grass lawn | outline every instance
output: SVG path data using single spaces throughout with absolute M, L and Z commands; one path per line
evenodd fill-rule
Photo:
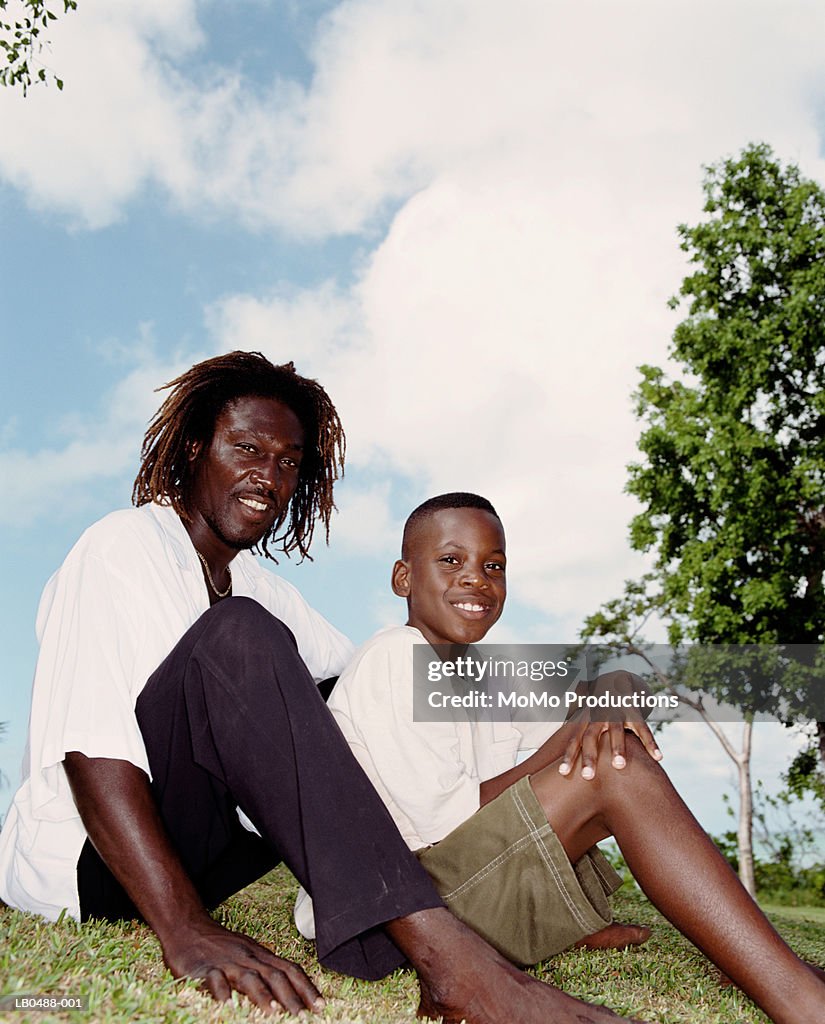
M 762 902 L 762 906 L 766 913 L 779 919 L 786 918 L 798 921 L 807 921 L 821 926 L 825 930 L 825 907 L 789 906 L 767 903 Z
M 147 927 L 132 924 L 79 926 L 71 920 L 56 924 L 0 907 L 0 996 L 29 994 L 86 997 L 89 1011 L 35 1012 L 0 1008 L 0 1018 L 15 1023 L 56 1021 L 115 1024 L 135 1021 L 180 1024 L 196 1022 L 274 1021 L 241 1000 L 220 1006 L 199 990 L 195 982 L 174 982 L 164 969 L 156 942 Z M 654 935 L 644 948 L 622 952 L 568 952 L 534 969 L 537 976 L 583 999 L 603 1003 L 622 1013 L 660 1024 L 761 1024 L 768 1020 L 734 988 L 719 989 L 711 965 L 654 911 L 643 897 L 625 886 L 614 899 L 617 919 L 654 925 Z M 281 954 L 302 964 L 327 998 L 327 1007 L 318 1020 L 351 1024 L 388 1024 L 415 1020 L 417 989 L 413 973 L 403 970 L 379 983 L 359 982 L 319 970 L 312 945 L 299 938 L 291 923 L 291 909 L 296 883 L 282 867 L 226 903 L 217 913 L 222 922 L 273 946 Z M 806 959 L 825 965 L 825 911 L 806 908 L 771 908 L 770 915 L 786 939 Z

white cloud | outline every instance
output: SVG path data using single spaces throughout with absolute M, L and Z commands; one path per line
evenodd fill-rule
M 400 545 L 400 535 L 403 524 L 394 519 L 390 510 L 390 481 L 386 480 L 368 487 L 348 486 L 340 488 L 337 495 L 338 515 L 335 521 L 335 545 L 347 553 L 361 553 L 386 559 L 389 566 L 397 555 Z
M 33 87 L 25 100 L 17 91 L 4 89 L 0 101 L 4 129 L 0 138 L 0 167 L 4 178 L 25 192 L 33 206 L 62 211 L 84 226 L 99 227 L 120 217 L 124 204 L 149 180 L 157 180 L 172 189 L 185 187 L 192 161 L 182 150 L 181 124 L 184 114 L 176 84 L 181 83 L 168 62 L 192 51 L 202 40 L 194 16 L 194 0 L 119 0 L 115 5 L 104 0 L 83 0 L 77 11 L 60 18 L 50 29 L 51 52 L 42 57 L 67 82 L 63 93 L 52 87 Z
M 299 370 L 319 377 L 335 398 L 348 432 L 351 471 L 386 472 L 403 475 L 416 501 L 438 491 L 468 489 L 487 494 L 499 508 L 508 530 L 513 597 L 542 610 L 572 640 L 584 614 L 621 588 L 622 577 L 639 571 L 639 562 L 626 553 L 625 534 L 633 506 L 622 495 L 626 462 L 633 458 L 636 430 L 628 396 L 636 380 L 636 364 L 661 354 L 672 323 L 663 301 L 681 272 L 675 244 L 652 249 L 658 266 L 643 258 L 644 289 L 637 286 L 641 267 L 621 254 L 635 208 L 611 215 L 603 186 L 594 181 L 586 206 L 534 190 L 522 180 L 499 185 L 480 172 L 437 182 L 408 201 L 348 296 L 325 285 L 316 290 L 258 300 L 248 296 L 228 297 L 210 315 L 219 348 L 242 342 L 280 359 L 294 353 Z M 336 543 L 350 523 L 345 506 L 335 534 Z M 636 226 L 635 242 L 644 247 L 653 233 Z
M 487 493 L 498 505 L 509 530 L 513 593 L 571 634 L 589 611 L 641 569 L 624 542 L 633 506 L 622 490 L 637 431 L 629 400 L 640 362 L 662 363 L 675 318 L 664 307 L 684 272 L 673 227 L 700 214 L 700 165 L 763 137 L 813 175 L 822 171 L 817 116 L 825 54 L 825 7 L 799 0 L 777 7 L 768 3 L 628 3 L 465 0 L 348 0 L 325 18 L 312 46 L 317 73 L 308 88 L 280 80 L 252 83 L 218 69 L 183 63 L 201 44 L 194 1 L 86 0 L 54 36 L 68 89 L 33 91 L 28 101 L 5 95 L 0 169 L 36 203 L 62 210 L 91 225 L 106 223 L 147 183 L 155 183 L 187 211 L 222 211 L 247 223 L 311 234 L 366 230 L 390 202 L 399 204 L 389 230 L 363 259 L 360 275 L 349 289 L 331 282 L 306 292 L 281 284 L 268 295 L 233 295 L 213 304 L 206 317 L 218 348 L 259 348 L 324 381 L 338 404 L 348 430 L 354 494 L 365 493 L 373 527 L 383 536 L 392 523 L 386 496 L 370 489 L 377 472 L 393 473 L 422 498 L 438 490 L 468 488 Z M 349 541 L 358 515 L 344 512 L 339 532 Z
M 224 349 L 241 348 L 248 350 L 265 351 L 274 362 L 295 361 L 299 371 L 308 376 L 325 371 L 328 378 L 331 364 L 343 348 L 352 353 L 362 332 L 357 305 L 351 297 L 330 281 L 310 291 L 283 286 L 262 297 L 245 294 L 230 295 L 212 305 L 206 312 L 206 325 Z
M 712 1 L 664 5 L 652 0 L 618 5 L 517 0 L 505 6 L 492 0 L 348 0 L 324 18 L 312 46 L 315 76 L 308 87 L 276 77 L 258 82 L 190 60 L 203 42 L 194 1 L 84 0 L 77 12 L 55 23 L 52 60 L 67 81 L 66 90 L 33 89 L 28 99 L 4 94 L 0 167 L 5 178 L 26 191 L 32 203 L 64 211 L 86 225 L 98 226 L 120 216 L 127 201 L 148 184 L 158 184 L 185 210 L 227 212 L 254 226 L 281 226 L 301 234 L 360 231 L 376 214 L 440 177 L 496 169 L 489 183 L 505 185 L 518 178 L 577 203 L 586 202 L 590 181 L 600 179 L 618 208 L 628 183 L 652 199 L 695 185 L 698 164 L 765 135 L 814 172 L 820 168 L 816 115 L 825 45 L 825 10 L 817 3 L 793 0 L 782 6 L 739 0 L 720 6 Z
M 44 482 L 48 482 L 49 494 L 59 494 L 68 487 L 78 484 L 90 484 L 101 477 L 109 477 L 125 470 L 130 461 L 134 461 L 134 451 L 128 437 L 81 441 L 71 441 L 61 449 L 42 450 L 34 454 L 19 450 L 3 451 L 0 455 L 0 472 L 4 480 L 4 500 L 0 514 L 4 522 L 20 526 L 20 508 L 29 510 L 28 526 L 35 519 L 53 515 L 55 511 L 51 502 L 37 501 L 36 496 L 44 491 Z
M 336 9 L 316 43 L 318 73 L 302 109 L 303 123 L 283 192 L 292 202 L 288 217 L 332 229 L 357 228 L 387 201 L 415 187 L 348 294 L 330 303 L 330 288 L 257 304 L 238 298 L 254 337 L 289 321 L 309 366 L 333 391 L 347 426 L 354 467 L 389 467 L 428 493 L 461 487 L 491 495 L 504 515 L 510 538 L 512 592 L 573 635 L 583 615 L 620 590 L 622 579 L 641 572 L 641 561 L 626 551 L 626 525 L 635 507 L 622 492 L 637 433 L 630 400 L 640 362 L 663 363 L 675 318 L 664 306 L 685 271 L 673 229 L 701 212 L 700 165 L 759 137 L 773 141 L 781 155 L 803 159 L 810 174 L 821 169 L 815 111 L 825 39 L 822 10 L 801 2 L 777 20 L 770 5 L 586 5 L 402 4 L 350 2 Z M 774 76 L 763 74 L 768 52 Z
M 146 425 L 160 403 L 154 389 L 186 368 L 192 361 L 175 355 L 160 357 L 155 354 L 145 334 L 133 347 L 130 359 L 134 367 L 103 399 L 99 408 L 74 415 L 63 422 L 61 444 L 33 452 L 10 444 L 0 447 L 0 477 L 3 481 L 4 500 L 0 506 L 0 523 L 19 528 L 44 520 L 52 522 L 67 512 L 96 505 L 101 487 L 119 479 L 133 480 L 137 468 L 141 442 Z M 27 511 L 26 520 L 21 520 L 21 508 Z

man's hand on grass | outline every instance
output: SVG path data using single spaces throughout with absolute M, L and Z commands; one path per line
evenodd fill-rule
M 209 919 L 183 930 L 164 946 L 164 959 L 174 977 L 202 978 L 204 987 L 217 1001 L 227 1001 L 234 990 L 244 995 L 259 1008 L 267 1012 L 285 1010 L 294 1015 L 307 1011 L 321 1011 L 325 1001 L 300 966 L 276 955 L 246 935 L 228 930 Z
M 300 967 L 278 956 L 249 937 L 223 928 L 209 916 L 164 828 L 146 773 L 129 762 L 118 759 L 90 758 L 75 750 L 66 753 L 64 764 L 78 810 L 91 839 L 101 857 L 159 939 L 167 966 L 175 977 L 202 978 L 204 987 L 220 1002 L 229 999 L 233 990 L 247 996 L 256 1006 L 268 1012 L 283 1009 L 293 1014 L 323 1008 L 321 996 Z

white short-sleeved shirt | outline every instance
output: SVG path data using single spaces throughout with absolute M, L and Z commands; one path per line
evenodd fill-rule
M 0 833 L 0 897 L 10 905 L 55 919 L 64 907 L 74 917 L 80 916 L 75 867 L 86 836 L 72 797 L 62 764 L 66 751 L 77 750 L 89 756 L 128 760 L 149 774 L 146 752 L 133 709 L 146 680 L 209 605 L 199 559 L 182 522 L 171 507 L 151 504 L 112 513 L 87 530 L 46 585 L 37 614 L 37 633 L 40 649 L 34 680 L 28 745 L 24 761 L 24 776 Z M 233 594 L 255 599 L 290 628 L 312 676 L 318 680 L 340 673 L 353 652 L 350 642 L 307 604 L 295 588 L 263 567 L 250 552 L 240 552 L 232 562 Z
M 561 722 L 475 721 L 459 718 L 449 722 L 413 722 L 413 645 L 427 642 L 416 628 L 405 626 L 383 629 L 359 649 L 335 687 L 328 703 L 353 752 L 385 803 L 409 847 L 416 850 L 439 841 L 479 809 L 481 783 L 515 766 L 520 750 L 536 748 L 561 726 Z
M 480 784 L 514 767 L 522 750 L 536 749 L 563 724 L 558 722 L 471 721 L 458 715 L 454 721 L 414 722 L 413 652 L 415 644 L 427 644 L 421 632 L 411 626 L 383 628 L 360 648 L 332 691 L 328 704 L 351 749 L 389 811 L 407 845 L 415 851 L 440 841 L 480 808 Z M 316 937 L 312 900 L 302 888 L 295 903 L 294 917 L 297 928 L 307 939 Z

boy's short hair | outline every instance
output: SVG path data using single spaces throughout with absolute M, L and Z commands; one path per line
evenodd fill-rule
M 402 559 L 407 558 L 410 539 L 417 526 L 437 512 L 449 509 L 466 508 L 477 509 L 490 513 L 501 522 L 500 517 L 489 500 L 472 492 L 450 492 L 429 498 L 416 507 L 407 518 L 404 528 L 402 542 Z

